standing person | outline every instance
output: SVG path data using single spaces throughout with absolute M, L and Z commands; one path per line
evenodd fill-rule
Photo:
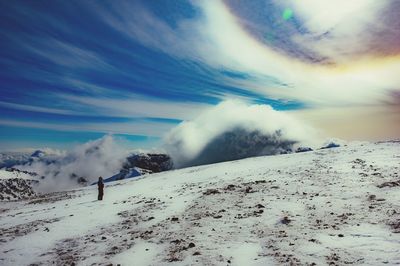
M 103 200 L 104 191 L 104 187 L 103 178 L 101 177 L 99 177 L 97 185 L 98 185 L 98 200 Z

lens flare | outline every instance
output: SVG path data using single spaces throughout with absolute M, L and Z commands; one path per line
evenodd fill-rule
M 293 10 L 289 8 L 287 8 L 283 11 L 282 18 L 287 21 L 288 20 L 292 18 L 293 16 Z

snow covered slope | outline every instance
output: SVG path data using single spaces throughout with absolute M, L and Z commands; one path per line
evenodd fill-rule
M 34 188 L 36 188 L 39 182 L 39 178 L 36 174 L 18 170 L 18 169 L 11 168 L 6 170 L 4 169 L 0 169 L 0 202 L 7 201 L 25 199 L 31 198 L 37 195 Z
M 122 169 L 119 173 L 108 178 L 104 179 L 104 183 L 112 182 L 121 180 L 125 179 L 134 178 L 145 175 L 146 174 L 150 174 L 152 173 L 150 170 L 138 168 L 139 167 L 135 167 L 127 169 Z M 97 184 L 97 182 L 96 182 L 92 184 Z
M 4 169 L 0 169 L 0 180 L 3 179 L 11 179 L 15 178 L 27 180 L 37 180 L 41 179 L 36 175 L 38 174 L 28 172 L 26 171 L 21 171 L 17 169 L 12 168 L 7 170 Z
M 0 179 L 0 201 L 9 201 L 25 199 L 33 198 L 33 197 L 38 196 L 33 188 L 37 186 L 38 182 L 37 180 L 30 180 L 18 178 L 11 178 L 9 179 Z
M 152 174 L 135 180 L 124 180 L 106 184 L 104 201 L 97 201 L 97 192 L 94 186 L 76 190 L 49 194 L 32 200 L 6 203 L 0 206 L 0 265 L 50 264 L 63 265 L 119 264 L 124 265 L 364 265 L 400 264 L 400 193 L 400 174 L 400 143 L 387 143 L 356 143 L 343 147 L 302 153 L 256 158 Z

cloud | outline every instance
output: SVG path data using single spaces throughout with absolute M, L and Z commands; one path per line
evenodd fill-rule
M 235 81 L 249 90 L 273 99 L 281 99 L 302 101 L 305 105 L 317 107 L 381 104 L 390 100 L 392 91 L 400 81 L 400 76 L 396 74 L 400 68 L 400 56 L 387 57 L 375 57 L 368 53 L 356 60 L 350 61 L 335 65 L 311 63 L 277 52 L 274 48 L 258 41 L 240 25 L 235 16 L 219 1 L 205 1 L 200 3 L 206 17 L 202 33 L 213 43 L 213 48 L 205 53 L 210 59 L 208 64 L 218 64 L 227 68 L 250 74 L 253 78 Z M 358 45 L 362 44 L 362 39 L 356 33 L 356 25 L 344 35 L 343 40 L 349 39 L 348 35 L 354 34 L 351 39 Z M 332 43 L 328 46 L 340 43 L 339 33 L 326 39 Z M 370 23 L 376 21 L 371 13 L 365 12 L 364 17 Z M 335 50 L 339 51 L 347 49 L 347 45 L 342 45 Z M 271 81 L 267 82 L 261 77 L 273 77 Z M 353 9 L 362 12 L 366 7 L 358 9 L 356 5 Z M 348 27 L 344 24 L 339 26 L 344 30 Z M 302 1 L 296 1 L 301 6 Z
M 311 0 L 299 1 L 291 0 L 284 3 L 288 6 L 292 6 L 298 19 L 302 21 L 302 25 L 307 29 L 307 33 L 303 34 L 296 34 L 291 37 L 297 44 L 304 48 L 312 49 L 321 56 L 328 58 L 330 62 L 339 63 L 347 63 L 366 56 L 375 56 L 384 52 L 371 43 L 381 32 L 392 32 L 391 25 L 386 25 L 382 16 L 387 16 L 386 11 L 389 2 L 381 1 L 365 0 L 345 1 Z M 383 43 L 390 42 L 388 38 L 379 38 L 379 42 Z
M 27 104 L 7 103 L 9 102 L 0 101 L 0 107 L 4 107 L 19 110 L 47 113 L 56 114 L 71 115 L 84 114 L 79 112 L 71 110 L 60 109 L 56 108 L 51 108 L 47 107 L 37 106 Z
M 106 136 L 100 139 L 86 143 L 76 147 L 71 151 L 55 155 L 47 156 L 43 159 L 38 160 L 30 164 L 18 166 L 16 168 L 36 173 L 40 176 L 44 176 L 46 178 L 40 182 L 39 189 L 46 192 L 73 188 L 78 186 L 78 178 L 83 177 L 90 183 L 96 181 L 99 176 L 108 177 L 118 172 L 127 156 L 127 151 L 125 150 L 116 143 L 112 136 Z
M 143 116 L 148 117 L 178 119 L 186 119 L 191 118 L 211 105 L 206 103 L 186 102 L 180 102 L 164 100 L 142 96 L 132 93 L 123 99 L 119 98 L 112 98 L 90 97 L 67 95 L 59 96 L 66 100 L 79 103 L 88 106 L 95 107 L 98 113 L 112 115 L 122 117 L 139 117 Z
M 368 140 L 373 141 L 398 139 L 400 130 L 400 105 L 393 104 L 385 106 L 378 105 L 374 106 L 359 106 L 335 108 L 320 108 L 316 110 L 309 109 L 286 112 L 290 115 L 301 120 L 319 129 L 321 134 L 325 137 L 334 137 L 347 140 Z
M 65 124 L 54 122 L 31 122 L 16 120 L 0 119 L 0 125 L 15 127 L 21 127 L 53 130 L 71 132 L 95 132 L 111 134 L 122 134 L 139 135 L 155 137 L 160 137 L 165 132 L 172 128 L 174 124 L 158 121 L 142 121 L 114 122 L 101 123 L 85 122 L 63 123 Z
M 314 130 L 289 116 L 289 115 L 273 110 L 269 105 L 250 105 L 238 100 L 227 100 L 203 112 L 196 118 L 190 121 L 183 122 L 168 133 L 164 140 L 165 148 L 173 158 L 175 167 L 182 167 L 231 160 L 260 155 L 277 154 L 293 147 L 295 143 L 309 145 L 314 143 L 313 139 L 317 136 Z
M 59 40 L 51 37 L 41 39 L 34 37 L 28 44 L 24 44 L 27 50 L 32 52 L 52 62 L 57 65 L 74 69 L 79 68 L 100 69 L 109 71 L 115 69 L 109 64 L 99 55 L 94 52 Z
M 277 107 L 293 102 L 288 108 L 312 107 L 316 108 L 385 105 L 400 91 L 400 55 L 381 56 L 386 50 L 399 51 L 398 1 L 346 0 L 331 1 L 327 0 L 272 0 L 250 3 L 239 1 L 241 9 L 252 12 L 235 12 L 233 1 L 211 0 L 200 1 L 192 0 L 181 4 L 161 6 L 147 1 L 123 1 L 116 3 L 84 2 L 76 13 L 83 17 L 86 27 L 77 27 L 64 7 L 54 13 L 40 7 L 14 5 L 20 11 L 9 14 L 21 27 L 21 31 L 5 30 L 10 46 L 6 45 L 4 63 L 6 72 L 15 82 L 6 82 L 0 107 L 26 111 L 66 115 L 83 115 L 75 125 L 55 121 L 47 123 L 41 118 L 30 122 L 3 117 L 0 124 L 67 130 L 138 134 L 157 136 L 168 130 L 171 125 L 150 125 L 146 123 L 93 123 L 87 118 L 85 126 L 82 120 L 89 116 L 116 117 L 150 117 L 182 120 L 194 118 L 213 103 L 232 97 L 240 97 L 259 102 L 275 102 Z M 281 46 L 264 39 L 269 30 L 278 35 Z M 281 10 L 291 9 L 292 18 L 282 21 Z M 330 60 L 319 62 L 320 56 L 308 56 L 310 51 Z M 256 19 L 245 19 L 257 12 Z M 244 25 L 255 24 L 252 31 Z M 263 8 L 257 9 L 258 3 L 263 3 Z M 91 31 L 100 26 L 102 31 Z M 40 113 L 31 116 L 40 118 Z
M 322 34 L 335 28 L 340 24 L 346 24 L 348 29 L 341 28 L 341 31 L 352 32 L 358 31 L 364 27 L 369 21 L 375 20 L 376 16 L 379 12 L 380 8 L 386 4 L 371 0 L 356 0 L 350 1 L 342 0 L 338 0 L 334 2 L 329 0 L 304 0 L 300 1 L 292 0 L 288 0 L 280 4 L 289 7 L 294 7 L 294 14 L 302 19 L 304 25 L 310 31 L 317 34 Z
M 176 25 L 172 26 L 167 23 L 161 18 L 156 15 L 144 4 L 139 1 L 120 1 L 118 5 L 114 5 L 106 8 L 98 3 L 91 7 L 96 9 L 103 21 L 117 31 L 120 32 L 132 40 L 152 49 L 156 49 L 168 54 L 180 57 L 196 57 L 195 53 L 191 52 L 190 43 L 197 39 L 196 34 L 193 30 L 196 26 L 196 22 L 189 19 L 183 19 L 176 21 Z

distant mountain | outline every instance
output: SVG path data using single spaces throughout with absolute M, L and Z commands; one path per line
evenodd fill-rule
M 247 129 L 239 128 L 235 128 L 218 136 L 206 146 L 198 156 L 190 162 L 183 166 L 194 166 L 214 163 L 237 160 L 246 158 L 266 155 L 270 155 L 291 153 L 294 145 L 296 141 L 283 138 L 281 132 L 277 131 L 270 135 L 267 135 L 257 130 L 253 131 L 248 131 Z
M 0 153 L 0 168 L 12 167 L 16 165 L 19 165 L 27 163 L 31 158 L 31 153 L 21 152 L 4 152 Z
M 3 168 L 11 168 L 15 166 L 20 165 L 30 164 L 39 160 L 50 159 L 46 157 L 48 157 L 51 155 L 41 150 L 37 150 L 32 153 L 33 152 L 1 152 L 0 155 L 0 169 Z
M 143 153 L 139 154 L 132 154 L 131 156 L 127 157 L 127 161 L 123 166 L 124 169 L 129 169 L 135 167 L 151 171 L 153 173 L 161 172 L 165 171 L 170 170 L 173 168 L 173 163 L 171 158 L 169 155 L 165 154 L 146 153 Z
M 120 180 L 137 177 L 142 175 L 156 173 L 170 170 L 173 168 L 173 164 L 172 160 L 169 155 L 165 154 L 161 154 L 149 153 L 150 154 L 143 153 L 138 154 L 133 154 L 127 157 L 126 161 L 123 166 L 119 173 L 108 178 L 104 179 L 104 183 Z M 96 182 L 92 184 L 96 184 Z
M 95 159 L 102 155 L 103 151 L 99 147 L 99 145 L 92 145 L 80 152 L 71 153 L 64 155 L 49 154 L 41 150 L 37 150 L 32 153 L 28 152 L 6 152 L 0 153 L 0 179 L 8 179 L 17 178 L 35 180 L 43 185 L 49 177 L 53 182 L 57 178 L 69 178 L 71 187 L 84 186 L 92 184 L 98 181 L 93 180 L 93 176 L 88 175 L 87 171 L 82 172 L 82 169 L 78 169 L 79 161 L 85 159 L 89 161 L 92 157 Z M 132 154 L 127 157 L 118 172 L 111 176 L 105 177 L 105 182 L 115 181 L 168 170 L 172 169 L 173 164 L 171 158 L 165 154 L 148 153 L 150 154 L 141 153 L 139 154 Z M 74 170 L 71 166 L 77 166 L 78 168 Z M 105 158 L 104 163 L 109 162 Z M 90 165 L 89 167 L 95 167 L 95 165 Z
M 31 154 L 31 157 L 34 157 L 39 158 L 45 156 L 46 154 L 45 152 L 40 150 L 37 150 Z
M 117 174 L 108 178 L 104 179 L 104 183 L 121 180 L 125 179 L 132 178 L 140 176 L 147 174 L 151 174 L 152 172 L 152 171 L 144 169 L 143 169 L 136 167 L 132 167 L 134 168 L 124 169 L 126 168 L 123 169 Z M 97 182 L 93 183 L 96 184 Z
M 329 143 L 322 147 L 321 148 L 321 149 L 325 149 L 336 148 L 340 147 L 340 144 L 333 142 L 329 142 Z

